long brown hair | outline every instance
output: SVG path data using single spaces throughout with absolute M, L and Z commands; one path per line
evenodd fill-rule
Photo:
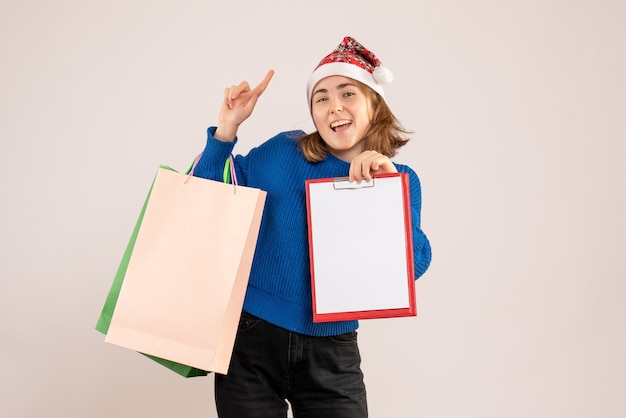
M 390 158 L 397 154 L 397 149 L 405 145 L 410 139 L 407 135 L 413 132 L 406 131 L 391 111 L 383 98 L 371 88 L 355 80 L 355 82 L 371 103 L 373 111 L 373 113 L 370 123 L 370 127 L 362 141 L 363 150 L 374 150 Z M 318 131 L 301 136 L 298 142 L 299 147 L 304 156 L 307 161 L 314 163 L 322 161 L 326 157 L 328 150 Z

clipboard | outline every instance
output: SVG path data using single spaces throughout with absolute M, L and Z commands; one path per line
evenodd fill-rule
M 370 182 L 349 182 L 348 178 L 335 178 L 313 179 L 306 181 L 306 194 L 310 264 L 313 305 L 313 321 L 318 322 L 416 316 L 417 312 L 415 289 L 409 183 L 407 172 L 376 175 Z

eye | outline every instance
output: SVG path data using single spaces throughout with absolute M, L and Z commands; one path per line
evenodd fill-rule
M 348 91 L 344 93 L 344 97 L 351 97 L 355 95 L 355 93 L 351 91 Z
M 326 97 L 319 97 L 316 101 L 316 103 L 320 103 L 324 102 L 328 100 Z

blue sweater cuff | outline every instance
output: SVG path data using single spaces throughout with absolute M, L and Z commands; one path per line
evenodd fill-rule
M 199 161 L 194 171 L 194 176 L 205 178 L 218 181 L 222 181 L 223 177 L 224 164 L 231 154 L 237 141 L 237 138 L 231 142 L 221 141 L 213 137 L 217 127 L 213 126 L 207 129 L 207 142 Z

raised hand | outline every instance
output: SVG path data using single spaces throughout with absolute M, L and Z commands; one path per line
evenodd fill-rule
M 239 84 L 224 89 L 224 99 L 219 113 L 217 129 L 214 136 L 217 139 L 224 141 L 233 141 L 236 136 L 238 128 L 252 113 L 259 97 L 265 90 L 274 74 L 274 70 L 269 70 L 263 79 L 255 88 L 251 89 L 247 81 L 243 81 Z

